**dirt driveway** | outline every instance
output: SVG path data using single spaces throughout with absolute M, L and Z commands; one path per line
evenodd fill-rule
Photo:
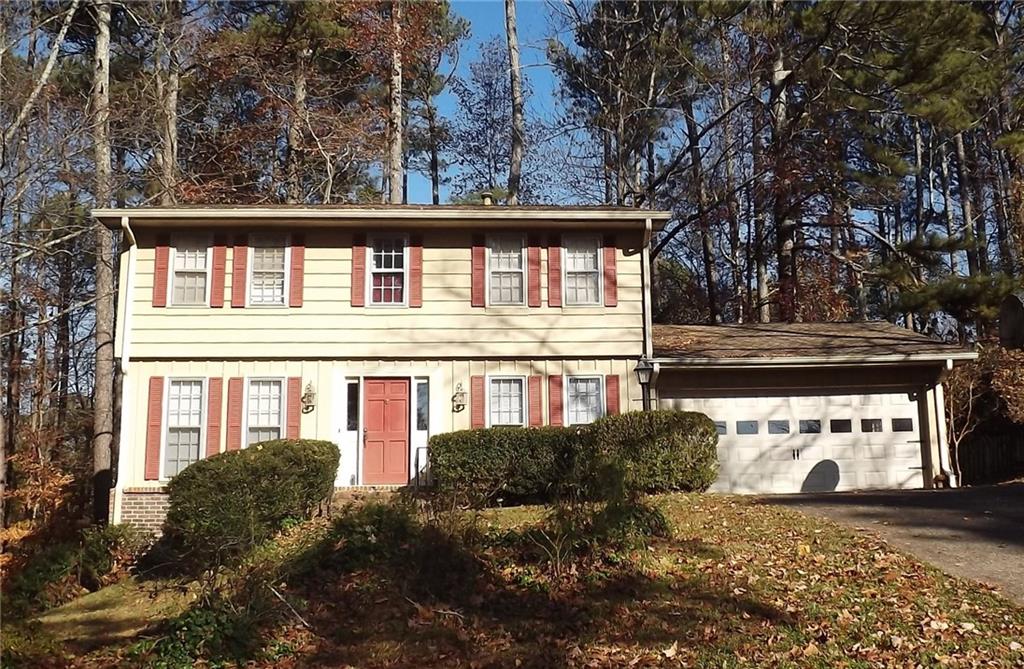
M 1005 596 L 1024 606 L 1024 481 L 999 485 L 934 491 L 873 491 L 842 493 L 808 494 L 762 497 L 761 502 L 793 507 L 810 514 L 824 516 L 844 524 L 877 532 L 882 538 L 953 575 L 968 578 L 994 586 Z

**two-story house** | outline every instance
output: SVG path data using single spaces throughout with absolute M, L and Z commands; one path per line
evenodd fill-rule
M 427 438 L 441 432 L 496 425 L 566 425 L 590 422 L 605 414 L 640 408 L 641 391 L 633 371 L 639 358 L 652 355 L 648 251 L 650 236 L 668 220 L 669 213 L 610 207 L 391 206 L 271 207 L 207 206 L 93 211 L 98 221 L 123 232 L 115 351 L 123 372 L 123 406 L 112 520 L 156 527 L 166 509 L 165 483 L 179 471 L 201 458 L 276 437 L 329 439 L 341 446 L 337 486 L 404 485 L 416 480 L 428 466 Z

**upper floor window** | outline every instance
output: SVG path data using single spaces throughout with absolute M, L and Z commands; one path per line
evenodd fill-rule
M 524 303 L 525 268 L 523 238 L 512 236 L 495 236 L 489 239 L 489 303 L 493 305 L 520 305 Z
M 568 420 L 570 425 L 590 423 L 603 416 L 602 387 L 602 381 L 600 377 L 568 377 L 566 394 L 567 398 Z
M 370 304 L 379 305 L 404 305 L 406 301 L 406 290 L 408 265 L 406 261 L 406 238 L 399 236 L 394 237 L 379 237 L 372 240 L 370 264 Z
M 283 381 L 279 379 L 255 379 L 249 381 L 247 401 L 247 445 L 265 441 L 280 439 L 284 432 Z
M 520 426 L 525 425 L 525 379 L 521 377 L 497 377 L 489 379 L 489 425 L 494 426 Z
M 207 301 L 207 292 L 209 261 L 209 254 L 206 242 L 196 239 L 183 239 L 176 242 L 174 253 L 171 304 L 176 305 L 204 305 Z
M 567 236 L 565 242 L 565 305 L 597 305 L 601 303 L 600 288 L 600 264 L 601 244 L 597 238 Z
M 163 461 L 163 477 L 171 478 L 193 463 L 200 459 L 203 418 L 203 398 L 204 382 L 199 379 L 171 379 L 169 385 L 165 442 Z
M 282 238 L 270 236 L 254 236 L 251 241 L 251 276 L 248 302 L 252 305 L 270 305 L 281 306 L 285 305 L 286 283 L 287 249 Z

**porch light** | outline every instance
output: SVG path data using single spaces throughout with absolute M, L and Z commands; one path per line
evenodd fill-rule
M 650 385 L 655 367 L 652 362 L 645 357 L 641 357 L 634 369 L 637 379 L 641 387 L 643 407 L 644 411 L 651 411 Z
M 311 382 L 308 382 L 300 399 L 302 413 L 309 413 L 314 410 L 316 402 L 316 392 Z
M 455 391 L 452 397 L 453 412 L 457 413 L 463 411 L 466 405 L 466 394 L 463 386 L 461 382 L 458 382 L 455 387 Z

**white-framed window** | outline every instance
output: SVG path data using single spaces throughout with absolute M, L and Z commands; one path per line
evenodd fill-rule
M 174 306 L 189 306 L 206 305 L 208 301 L 210 260 L 210 252 L 208 240 L 193 237 L 176 239 L 172 259 L 172 275 L 170 285 L 170 303 Z
M 525 303 L 526 268 L 524 238 L 520 236 L 508 235 L 495 235 L 488 238 L 488 302 L 492 305 L 521 305 Z
M 286 306 L 288 276 L 288 263 L 289 249 L 284 237 L 272 235 L 254 235 L 250 237 L 249 255 L 249 304 L 255 306 Z
M 164 446 L 161 462 L 162 478 L 167 479 L 172 478 L 191 464 L 199 460 L 203 451 L 205 381 L 201 379 L 182 379 L 170 378 L 169 382 L 166 411 Z
M 526 378 L 521 376 L 497 376 L 488 378 L 488 426 L 526 426 Z
M 274 378 L 248 379 L 246 399 L 246 445 L 283 438 L 285 432 L 284 379 Z
M 567 419 L 569 425 L 584 424 L 591 423 L 604 415 L 604 396 L 603 379 L 599 376 L 569 376 L 566 380 L 566 397 Z
M 406 302 L 406 290 L 408 279 L 407 237 L 403 235 L 374 237 L 370 240 L 369 255 L 368 305 L 404 306 Z
M 584 305 L 601 305 L 601 241 L 598 237 L 570 235 L 564 238 L 564 258 L 563 267 L 564 303 L 571 306 Z

